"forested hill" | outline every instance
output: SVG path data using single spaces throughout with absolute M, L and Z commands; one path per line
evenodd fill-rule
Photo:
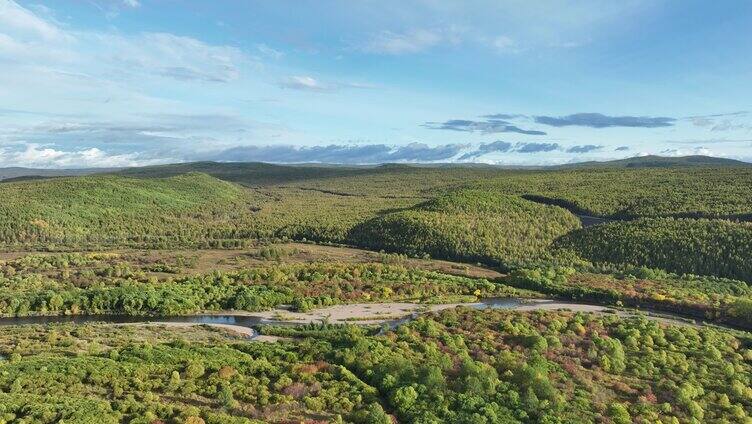
M 153 166 L 128 168 L 117 172 L 122 175 L 145 177 L 165 177 L 190 172 L 203 172 L 222 179 L 240 182 L 254 181 L 258 184 L 279 183 L 315 178 L 351 176 L 375 174 L 423 169 L 433 169 L 483 171 L 527 170 L 531 171 L 549 169 L 592 168 L 596 167 L 611 168 L 661 168 L 684 167 L 752 167 L 752 163 L 730 159 L 698 155 L 677 157 L 649 155 L 609 161 L 591 161 L 547 167 L 529 167 L 468 163 L 351 165 L 325 164 L 275 164 L 259 162 L 194 162 Z
M 164 179 L 139 179 L 111 176 L 90 176 L 16 182 L 0 185 L 0 237 L 4 243 L 74 243 L 87 242 L 108 243 L 123 242 L 155 237 L 198 237 L 220 223 L 231 220 L 246 208 L 244 201 L 245 192 L 239 186 L 202 174 L 192 173 Z
M 17 167 L 9 167 L 5 168 L 0 168 L 0 181 L 46 178 L 52 177 L 75 176 L 88 175 L 109 172 L 116 172 L 120 168 L 93 168 L 71 169 L 41 169 Z
M 644 168 L 692 167 L 716 167 L 720 166 L 751 167 L 752 163 L 731 159 L 699 155 L 676 157 L 669 157 L 653 155 L 649 155 L 609 161 L 593 161 L 581 162 L 557 167 L 562 169 L 571 168 L 605 167 Z
M 124 244 L 163 248 L 181 246 L 237 247 L 260 241 L 286 239 L 340 243 L 450 259 L 479 261 L 492 265 L 532 264 L 555 259 L 557 247 L 589 261 L 655 267 L 679 273 L 699 273 L 748 280 L 752 277 L 744 259 L 752 255 L 752 230 L 736 221 L 752 221 L 752 167 L 584 168 L 561 170 L 517 170 L 484 168 L 389 165 L 372 167 L 288 166 L 253 163 L 199 163 L 128 169 L 115 174 L 0 183 L 0 247 L 5 250 L 32 245 L 37 248 Z M 578 230 L 576 218 L 567 210 L 631 223 Z M 589 251 L 594 237 L 605 247 Z M 651 217 L 648 226 L 632 221 Z M 726 248 L 727 240 L 734 240 L 733 253 Z M 683 257 L 666 255 L 665 248 Z M 546 207 L 528 200 L 551 204 Z
M 151 178 L 168 177 L 193 172 L 205 173 L 224 180 L 256 186 L 285 183 L 316 178 L 347 176 L 354 176 L 369 172 L 375 167 L 356 167 L 333 165 L 318 165 L 314 164 L 302 165 L 282 165 L 258 162 L 231 162 L 227 163 L 211 162 L 191 162 L 186 163 L 130 168 L 119 171 L 117 175 L 142 178 Z
M 75 176 L 98 174 L 114 174 L 133 177 L 150 178 L 168 177 L 193 172 L 205 173 L 224 180 L 255 185 L 281 184 L 312 179 L 357 176 L 399 172 L 413 172 L 419 170 L 464 170 L 471 173 L 500 172 L 511 170 L 524 171 L 588 168 L 662 168 L 685 167 L 752 167 L 752 163 L 730 159 L 696 155 L 680 157 L 667 157 L 650 155 L 602 162 L 591 161 L 547 167 L 538 166 L 530 167 L 467 163 L 391 164 L 368 165 L 308 164 L 276 164 L 260 162 L 193 162 L 125 168 L 40 169 L 16 167 L 0 168 L 0 181 L 35 179 L 54 177 Z

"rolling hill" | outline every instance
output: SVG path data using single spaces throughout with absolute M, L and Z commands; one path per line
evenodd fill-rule
M 115 172 L 121 168 L 93 168 L 71 169 L 42 169 L 18 167 L 7 167 L 5 168 L 0 168 L 0 181 L 5 182 L 16 180 L 33 179 L 56 177 L 75 176 L 88 175 L 100 173 Z
M 564 165 L 557 168 L 586 168 L 591 167 L 656 168 L 679 167 L 708 167 L 727 166 L 750 167 L 752 163 L 731 159 L 699 155 L 675 157 L 671 157 L 652 155 L 607 161 L 590 161 Z
M 240 187 L 205 174 L 191 173 L 168 178 L 140 179 L 112 176 L 89 176 L 15 182 L 0 185 L 0 198 L 4 199 L 0 207 L 0 240 L 8 244 L 93 242 L 106 244 L 118 242 L 158 239 L 202 239 L 217 236 L 236 219 L 245 213 L 244 203 L 246 192 Z

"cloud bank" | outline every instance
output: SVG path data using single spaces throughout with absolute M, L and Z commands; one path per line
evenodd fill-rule
M 491 153 L 499 152 L 504 153 L 509 152 L 513 147 L 514 144 L 499 140 L 491 143 L 484 143 L 479 146 L 476 150 L 466 153 L 459 158 L 459 160 L 468 160 L 472 159 Z
M 566 152 L 571 153 L 587 153 L 602 150 L 604 146 L 598 145 L 581 145 L 579 146 L 573 146 L 567 149 Z
M 0 150 L 0 166 L 16 166 L 33 168 L 101 168 L 143 166 L 181 161 L 177 158 L 163 157 L 152 157 L 138 153 L 115 153 L 107 152 L 95 147 L 89 148 L 68 150 L 32 143 L 28 143 L 22 146 L 6 147 Z
M 324 93 L 330 92 L 334 92 L 340 89 L 346 88 L 365 89 L 376 88 L 369 84 L 346 82 L 325 82 L 310 76 L 290 76 L 279 81 L 277 85 L 281 88 L 286 89 Z
M 307 162 L 320 163 L 365 164 L 373 164 L 395 162 L 432 162 L 449 160 L 453 158 L 469 146 L 462 144 L 449 144 L 432 147 L 422 143 L 412 143 L 402 146 L 391 146 L 383 144 L 353 145 L 334 145 L 303 147 L 289 145 L 273 146 L 238 146 L 208 155 L 205 159 L 220 161 L 253 161 L 287 163 L 303 163 Z
M 520 128 L 503 119 L 491 118 L 484 121 L 478 121 L 459 119 L 448 120 L 443 122 L 427 122 L 422 125 L 426 128 L 437 130 L 446 130 L 466 132 L 475 132 L 484 134 L 505 133 L 515 133 L 527 135 L 546 135 L 546 132 L 535 130 L 528 130 Z M 494 116 L 506 116 L 504 115 L 491 115 Z
M 633 116 L 610 116 L 599 113 L 579 113 L 562 116 L 548 116 L 544 115 L 528 116 L 521 114 L 496 113 L 482 116 L 485 120 L 452 119 L 441 122 L 425 122 L 422 127 L 431 129 L 470 132 L 475 132 L 483 134 L 504 133 L 515 133 L 527 135 L 547 135 L 546 131 L 521 128 L 521 121 L 527 122 L 531 121 L 537 124 L 558 128 L 571 126 L 593 128 L 597 129 L 617 127 L 636 128 L 651 128 L 672 127 L 677 122 L 677 118 L 667 117 Z M 722 130 L 743 128 L 739 125 L 734 125 L 726 121 L 714 124 L 716 129 Z M 710 125 L 703 121 L 710 118 L 694 117 L 695 120 L 702 119 L 703 125 Z M 699 125 L 696 121 L 694 125 Z
M 451 143 L 432 146 L 424 143 L 415 142 L 405 145 L 371 144 L 335 144 L 311 146 L 283 145 L 239 145 L 211 150 L 195 151 L 183 149 L 184 139 L 155 136 L 151 138 L 144 136 L 143 150 L 134 152 L 112 142 L 108 148 L 88 147 L 67 148 L 58 144 L 28 141 L 7 145 L 0 149 L 0 166 L 19 166 L 39 168 L 122 167 L 196 161 L 292 163 L 370 164 L 393 163 L 445 163 L 473 161 L 487 155 L 494 155 L 487 163 L 522 162 L 532 164 L 530 158 L 538 154 L 562 152 L 586 153 L 595 150 L 589 146 L 573 146 L 568 148 L 557 143 L 516 142 L 498 141 L 476 145 L 465 143 Z M 78 133 L 79 129 L 57 128 L 59 134 Z M 123 128 L 127 132 L 135 129 Z
M 343 33 L 326 27 L 328 44 L 276 37 L 259 37 L 248 44 L 229 36 L 233 22 L 210 22 L 200 27 L 181 26 L 182 35 L 168 33 L 169 27 L 122 26 L 116 15 L 136 19 L 157 11 L 180 20 L 185 12 L 134 0 L 92 0 L 76 3 L 102 22 L 81 21 L 78 13 L 66 13 L 63 7 L 0 0 L 0 166 L 119 166 L 190 160 L 259 160 L 275 162 L 377 163 L 384 162 L 519 161 L 577 160 L 579 154 L 608 159 L 613 152 L 664 151 L 668 153 L 700 145 L 728 153 L 747 155 L 752 127 L 745 106 L 729 105 L 736 112 L 712 114 L 701 105 L 697 115 L 680 117 L 605 113 L 550 114 L 545 111 L 482 114 L 506 105 L 525 104 L 534 109 L 536 99 L 510 91 L 506 100 L 487 97 L 489 83 L 503 83 L 495 66 L 478 67 L 478 82 L 450 76 L 463 67 L 445 70 L 427 66 L 443 54 L 456 55 L 459 65 L 483 64 L 481 54 L 499 61 L 517 61 L 544 48 L 569 48 L 586 40 L 568 36 L 536 41 L 497 23 L 518 12 L 477 3 L 476 8 L 433 1 L 423 2 L 441 10 L 442 19 L 428 17 L 420 10 L 421 19 L 409 22 L 373 20 L 372 13 L 393 13 L 392 8 L 370 9 L 363 23 L 348 22 Z M 572 24 L 571 9 L 548 14 L 533 7 L 530 16 L 547 28 Z M 427 83 L 436 83 L 430 93 L 394 74 L 425 65 Z M 489 18 L 488 28 L 482 32 L 471 25 L 454 27 L 452 18 L 465 11 Z M 666 128 L 661 131 L 643 131 L 645 138 L 631 139 L 634 130 L 608 131 L 612 139 L 603 137 L 602 128 Z M 543 99 L 543 107 L 578 107 L 583 103 Z M 450 90 L 467 85 L 467 99 L 449 100 Z M 521 75 L 510 83 L 536 91 L 532 81 Z M 430 140 L 430 144 L 393 145 L 391 140 Z M 380 81 L 377 87 L 348 81 L 351 77 Z M 377 139 L 377 143 L 355 145 L 336 140 Z M 528 30 L 531 19 L 510 19 Z M 394 72 L 382 72 L 381 63 L 395 65 Z M 390 2 L 403 11 L 417 6 Z M 585 16 L 602 13 L 588 5 Z M 420 106 L 435 105 L 430 115 Z M 563 77 L 553 68 L 551 78 Z M 315 12 L 304 18 L 316 20 Z
M 366 53 L 389 55 L 398 55 L 413 54 L 421 52 L 443 45 L 458 45 L 462 40 L 461 34 L 456 27 L 449 27 L 447 28 L 436 28 L 432 29 L 418 28 L 404 32 L 382 31 L 374 35 L 361 46 L 360 50 Z
M 595 128 L 622 127 L 647 128 L 667 127 L 673 126 L 676 119 L 668 117 L 628 116 L 609 116 L 598 113 L 579 113 L 570 115 L 558 117 L 546 116 L 535 116 L 535 122 L 541 124 L 555 127 L 576 126 Z

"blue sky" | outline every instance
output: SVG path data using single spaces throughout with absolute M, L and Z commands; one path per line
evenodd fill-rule
M 158 1 L 142 0 L 18 1 L 0 0 L 0 166 L 61 167 L 130 166 L 194 160 L 368 163 L 393 162 L 474 162 L 529 165 L 612 159 L 648 154 L 675 155 L 704 154 L 752 161 L 752 1 L 561 1 L 439 1 Z

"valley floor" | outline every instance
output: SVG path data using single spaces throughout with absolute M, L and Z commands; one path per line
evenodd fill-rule
M 503 273 L 486 266 L 364 250 L 348 247 L 302 243 L 277 243 L 242 249 L 154 250 L 123 249 L 85 252 L 6 252 L 1 257 L 0 307 L 19 318 L 4 318 L 0 329 L 0 417 L 8 423 L 209 424 L 288 423 L 365 423 L 422 422 L 503 423 L 571 422 L 575 423 L 682 422 L 750 422 L 752 414 L 752 337 L 749 333 L 706 325 L 695 315 L 646 314 L 623 306 L 630 299 L 672 300 L 655 296 L 653 290 L 692 288 L 704 296 L 737 283 L 720 280 L 713 282 L 668 275 L 618 275 L 552 267 Z M 85 315 L 99 310 L 120 314 L 125 322 L 106 325 L 106 317 Z M 173 322 L 155 315 L 178 315 Z M 666 303 L 665 311 L 674 311 L 675 305 Z

